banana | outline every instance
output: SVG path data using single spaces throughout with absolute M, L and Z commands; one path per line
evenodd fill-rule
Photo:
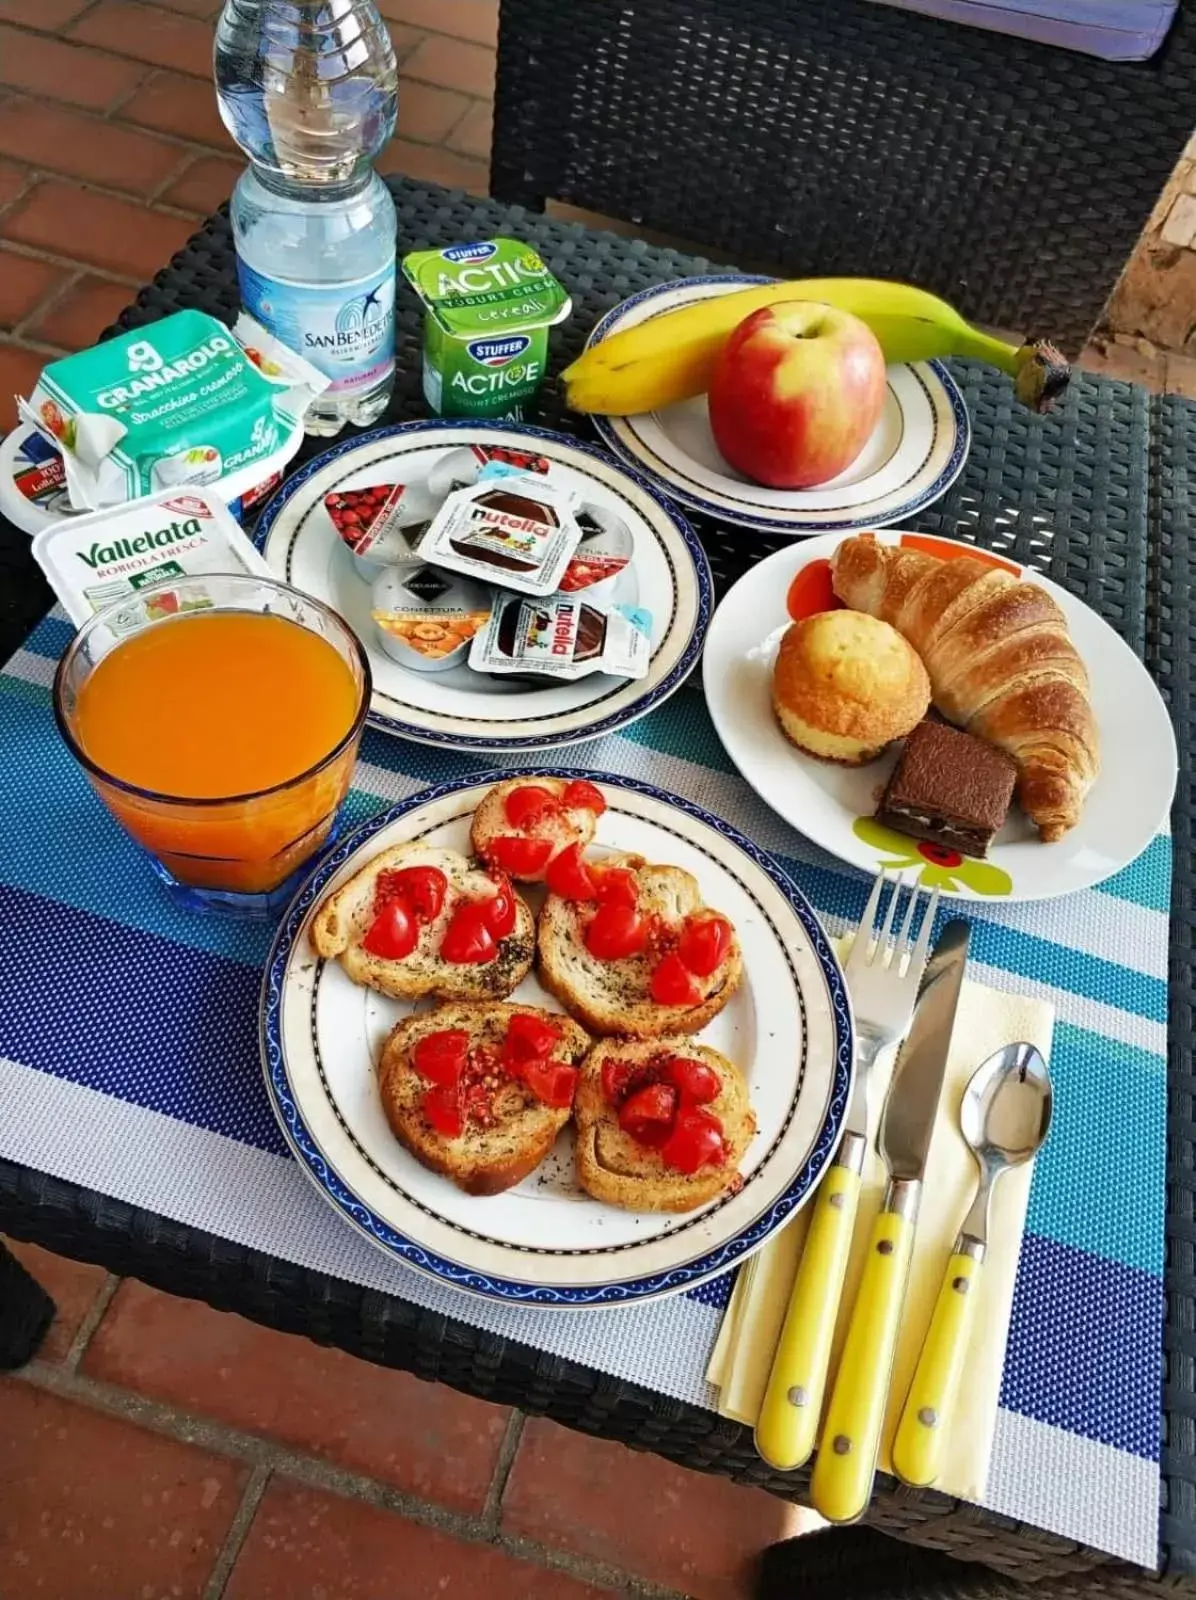
M 705 392 L 726 339 L 743 318 L 764 307 L 791 300 L 822 302 L 852 313 L 871 326 L 890 365 L 955 355 L 982 360 L 1013 377 L 1018 398 L 1032 410 L 1047 411 L 1066 386 L 1071 372 L 1060 352 L 1044 340 L 1018 347 L 972 327 L 947 302 L 923 290 L 897 282 L 860 278 L 814 278 L 773 283 L 702 299 L 615 333 L 587 350 L 563 372 L 568 405 L 580 412 L 621 415 L 653 410 Z

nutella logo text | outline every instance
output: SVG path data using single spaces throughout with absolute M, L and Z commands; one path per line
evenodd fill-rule
M 573 654 L 576 625 L 576 608 L 567 602 L 560 602 L 553 628 L 551 651 L 553 655 L 567 658 L 571 658 Z
M 499 529 L 507 533 L 538 537 L 545 532 L 544 525 L 538 520 L 519 516 L 493 508 L 481 508 L 478 519 L 483 525 Z

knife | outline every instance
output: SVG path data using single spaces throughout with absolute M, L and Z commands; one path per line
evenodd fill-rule
M 900 1055 L 881 1119 L 878 1144 L 889 1175 L 882 1206 L 874 1224 L 812 1475 L 811 1489 L 814 1508 L 831 1522 L 852 1522 L 863 1514 L 871 1494 L 915 1232 L 922 1183 L 967 959 L 970 926 L 955 919 L 944 927 L 928 962 L 906 1042 Z

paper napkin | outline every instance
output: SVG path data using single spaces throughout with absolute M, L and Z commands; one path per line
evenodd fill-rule
M 983 1059 L 1004 1045 L 1022 1040 L 1035 1044 L 1049 1062 L 1054 1009 L 1044 1002 L 1001 992 L 964 980 L 929 1157 L 902 1324 L 881 1445 L 879 1469 L 890 1472 L 890 1448 L 953 1243 L 975 1191 L 978 1170 L 959 1130 L 959 1108 L 964 1088 Z M 1032 1163 L 1009 1171 L 999 1181 L 993 1196 L 988 1251 L 980 1277 L 980 1296 L 964 1375 L 949 1428 L 938 1489 L 975 1502 L 983 1497 L 995 1422 L 1016 1271 L 1032 1176 Z M 707 1371 L 708 1380 L 720 1390 L 719 1413 L 754 1426 L 767 1382 L 811 1210 L 810 1203 L 741 1269 Z M 865 1166 L 860 1203 L 832 1354 L 827 1396 L 834 1378 L 871 1226 L 882 1200 L 887 1174 L 873 1143 Z M 869 1089 L 869 1127 L 875 1131 L 897 1055 L 890 1049 L 875 1063 Z

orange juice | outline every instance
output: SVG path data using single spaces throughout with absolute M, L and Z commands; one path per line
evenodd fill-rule
M 72 720 L 74 737 L 92 766 L 92 781 L 123 825 L 184 884 L 255 894 L 278 886 L 326 837 L 349 782 L 357 741 L 349 738 L 361 705 L 361 692 L 349 666 L 327 638 L 287 618 L 262 612 L 201 610 L 164 620 L 116 644 L 79 687 Z

